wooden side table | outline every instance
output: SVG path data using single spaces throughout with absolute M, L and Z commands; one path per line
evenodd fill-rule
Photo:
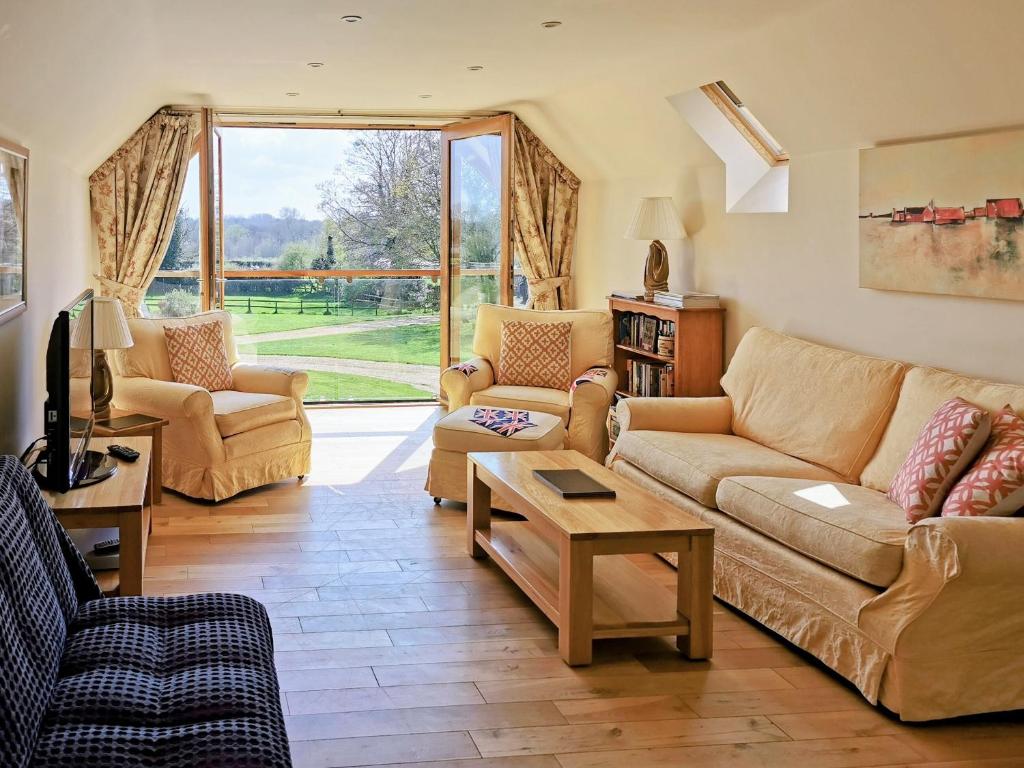
M 152 441 L 150 476 L 151 480 L 151 503 L 155 506 L 162 503 L 162 428 L 170 424 L 167 419 L 112 408 L 110 418 L 95 421 L 93 435 L 97 437 L 109 437 L 116 438 L 138 436 L 150 437 Z M 108 444 L 117 444 L 116 440 Z
M 65 528 L 118 528 L 120 541 L 119 595 L 142 595 L 144 563 L 151 518 L 151 507 L 145 502 L 151 497 L 148 486 L 152 439 L 147 437 L 119 437 L 115 438 L 95 438 L 90 441 L 89 449 L 104 452 L 112 444 L 123 444 L 140 452 L 139 460 L 131 463 L 118 460 L 116 473 L 111 477 L 95 484 L 60 493 L 44 489 L 43 496 Z

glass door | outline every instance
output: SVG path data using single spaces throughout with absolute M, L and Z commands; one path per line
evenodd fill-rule
M 511 114 L 459 123 L 442 129 L 441 292 L 441 334 L 442 368 L 471 357 L 477 306 L 483 303 L 512 304 L 512 281 L 510 211 L 511 159 Z
M 200 214 L 203 275 L 201 290 L 201 305 L 204 310 L 224 308 L 224 281 L 223 216 L 222 195 L 223 191 L 222 168 L 222 142 L 220 131 L 215 128 L 213 111 L 205 107 L 201 113 L 200 156 L 200 166 L 203 183 L 202 193 L 204 198 Z

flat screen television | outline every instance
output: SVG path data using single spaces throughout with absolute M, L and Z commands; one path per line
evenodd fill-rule
M 46 377 L 47 397 L 44 407 L 45 448 L 35 470 L 40 483 L 53 490 L 61 492 L 104 479 L 114 473 L 116 466 L 108 456 L 88 449 L 94 423 L 94 411 L 92 395 L 93 355 L 92 313 L 85 310 L 93 296 L 92 289 L 85 291 L 59 312 L 53 324 L 46 352 Z M 83 322 L 91 324 L 88 328 L 77 326 Z M 72 348 L 72 337 L 76 340 L 76 347 Z

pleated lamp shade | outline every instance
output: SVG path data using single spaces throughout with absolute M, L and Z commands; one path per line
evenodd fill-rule
M 120 300 L 116 298 L 106 297 L 94 297 L 91 301 L 87 302 L 75 325 L 72 335 L 71 344 L 72 348 L 85 349 L 90 348 L 89 328 L 91 323 L 92 329 L 92 346 L 96 349 L 121 349 L 133 346 L 133 339 Z
M 638 205 L 632 221 L 624 235 L 625 239 L 648 240 L 660 240 L 685 239 L 687 235 L 671 197 L 643 197 Z

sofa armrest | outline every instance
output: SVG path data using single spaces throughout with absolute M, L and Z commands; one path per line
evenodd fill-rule
M 570 389 L 569 396 L 570 414 L 569 418 L 567 447 L 577 451 L 602 464 L 608 452 L 608 435 L 607 430 L 608 410 L 617 385 L 617 374 L 613 369 L 602 367 L 592 367 L 576 378 Z
M 493 369 L 489 361 L 483 358 L 478 357 L 452 366 L 442 372 L 440 382 L 441 389 L 447 399 L 449 411 L 453 411 L 468 404 L 472 394 L 494 384 L 494 374 Z
M 309 376 L 305 371 L 273 366 L 253 364 L 237 363 L 232 368 L 233 388 L 238 391 L 254 393 L 271 394 L 290 397 L 301 403 L 309 385 Z
M 621 434 L 631 430 L 650 430 L 674 432 L 731 434 L 732 401 L 727 395 L 719 397 L 637 398 L 622 399 L 618 404 L 616 412 Z
M 184 455 L 193 455 L 197 448 L 206 455 L 198 463 L 219 463 L 225 460 L 223 442 L 216 425 L 211 394 L 205 389 L 194 385 L 151 379 L 143 377 L 116 377 L 115 381 L 113 403 L 115 408 L 166 418 L 170 423 L 164 434 L 165 458 L 168 454 L 168 447 L 177 446 Z
M 1024 579 L 1024 520 L 1019 518 L 987 517 L 959 518 L 929 518 L 913 526 L 906 539 L 902 572 L 885 592 L 861 605 L 857 624 L 891 654 L 907 657 L 938 657 L 954 664 L 958 653 L 978 653 L 1019 648 L 1024 631 L 1024 614 L 1021 610 Z

